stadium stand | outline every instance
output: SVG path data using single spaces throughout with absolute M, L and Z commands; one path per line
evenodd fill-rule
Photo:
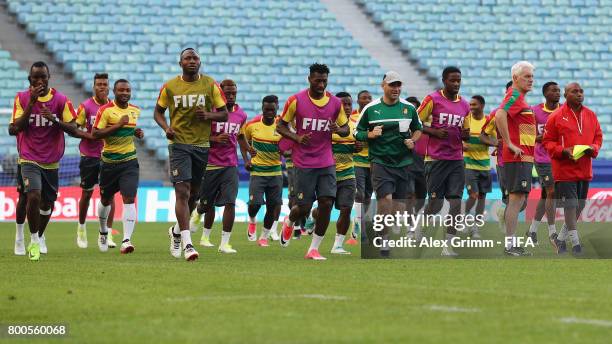
M 571 81 L 579 81 L 585 89 L 586 104 L 597 112 L 604 132 L 608 137 L 612 132 L 612 54 L 609 47 L 612 43 L 612 2 L 593 0 L 414 0 L 407 1 L 387 0 L 356 0 L 378 25 L 392 37 L 419 65 L 430 77 L 439 80 L 443 67 L 449 65 L 456 65 L 463 70 L 462 93 L 466 95 L 480 94 L 485 97 L 491 110 L 502 101 L 504 83 L 510 79 L 510 67 L 518 60 L 528 60 L 536 66 L 536 85 L 528 100 L 532 105 L 541 102 L 541 87 L 544 82 L 554 80 L 563 85 Z M 601 157 L 612 159 L 612 149 L 603 148 Z
M 167 154 L 167 143 L 151 117 L 158 92 L 164 81 L 179 74 L 178 54 L 184 47 L 192 46 L 202 54 L 202 71 L 211 75 L 219 82 L 226 77 L 237 81 L 239 92 L 238 101 L 251 117 L 259 113 L 262 97 L 267 94 L 276 93 L 282 101 L 306 85 L 307 67 L 314 62 L 327 63 L 331 69 L 329 90 L 333 92 L 344 91 L 355 93 L 364 88 L 371 88 L 379 84 L 384 71 L 318 1 L 233 1 L 229 10 L 227 1 L 176 1 L 136 0 L 125 6 L 121 0 L 72 1 L 51 3 L 40 0 L 26 2 L 9 0 L 8 8 L 35 38 L 37 42 L 44 44 L 86 90 L 90 89 L 91 78 L 94 72 L 107 71 L 112 79 L 126 78 L 132 81 L 134 92 L 133 103 L 143 108 L 142 127 L 158 130 L 160 135 L 148 135 L 145 146 L 155 151 L 158 158 L 165 161 Z M 286 8 L 295 9 L 287 13 Z

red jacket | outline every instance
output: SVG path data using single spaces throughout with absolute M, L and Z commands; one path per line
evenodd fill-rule
M 580 114 L 574 115 L 568 105 L 565 104 L 550 115 L 545 126 L 542 143 L 551 157 L 553 177 L 555 181 L 591 181 L 593 176 L 592 169 L 592 158 L 596 158 L 601 147 L 603 138 L 601 128 L 595 113 L 585 106 L 582 106 Z M 576 161 L 571 158 L 567 158 L 563 157 L 562 152 L 564 148 L 572 148 L 576 145 L 589 145 L 593 150 L 592 154 L 586 154 Z M 582 131 L 578 130 L 582 124 Z

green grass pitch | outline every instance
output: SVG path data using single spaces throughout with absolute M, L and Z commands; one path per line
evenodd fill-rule
M 13 255 L 14 224 L 0 223 L 0 324 L 68 324 L 70 334 L 65 338 L 10 338 L 1 333 L 0 342 L 116 343 L 121 342 L 156 343 L 425 343 L 609 343 L 612 327 L 612 261 L 588 259 L 479 259 L 361 260 L 358 248 L 348 247 L 353 256 L 333 256 L 329 254 L 333 238 L 332 225 L 320 252 L 330 259 L 324 262 L 306 261 L 303 256 L 311 238 L 292 240 L 288 248 L 281 248 L 275 241 L 269 248 L 261 248 L 246 240 L 246 225 L 237 224 L 231 242 L 238 251 L 236 255 L 222 255 L 215 250 L 199 247 L 200 259 L 193 264 L 172 258 L 168 251 L 167 224 L 138 223 L 133 237 L 136 253 L 126 256 L 119 255 L 118 248 L 100 254 L 96 244 L 96 223 L 89 223 L 89 249 L 76 248 L 76 223 L 54 223 L 49 226 L 47 237 L 49 253 L 35 263 Z M 220 233 L 217 224 L 211 240 L 218 245 Z

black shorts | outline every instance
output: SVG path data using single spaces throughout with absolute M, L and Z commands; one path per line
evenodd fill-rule
M 498 182 L 502 196 L 502 200 L 504 204 L 507 204 L 508 197 L 508 193 L 506 188 L 505 187 L 504 170 L 504 166 L 502 165 L 496 165 L 496 167 Z
M 434 161 L 429 161 L 425 162 L 425 173 L 429 198 L 449 199 L 456 198 L 461 198 L 463 195 L 463 190 L 465 179 L 465 170 L 463 160 L 438 160 Z
M 27 193 L 34 190 L 40 190 L 43 202 L 48 203 L 54 202 L 57 198 L 59 180 L 58 169 L 46 169 L 32 163 L 22 163 L 20 172 L 23 182 L 23 192 Z
M 25 194 L 23 180 L 21 170 L 21 164 L 18 164 L 17 167 L 17 173 L 16 177 L 17 187 L 17 192 L 21 195 Z
M 201 182 L 203 176 L 207 165 L 209 148 L 196 146 L 187 144 L 173 143 L 168 146 L 169 152 L 170 174 L 170 179 L 173 184 L 186 181 Z
M 200 202 L 204 205 L 208 205 L 223 206 L 229 204 L 235 204 L 238 192 L 238 188 L 239 180 L 237 167 L 224 167 L 217 169 L 209 170 L 205 171 L 203 179 L 200 188 L 200 194 L 199 192 Z
M 129 197 L 136 197 L 139 180 L 139 164 L 137 159 L 132 159 L 124 162 L 112 163 L 101 162 L 100 181 L 100 193 L 103 198 L 111 199 L 118 191 L 122 196 Z
M 345 179 L 346 180 L 337 181 L 337 189 L 335 202 L 335 208 L 339 210 L 339 209 L 344 208 L 352 208 L 354 202 L 356 191 L 356 182 L 355 178 Z
M 270 207 L 282 204 L 282 199 L 283 179 L 282 175 L 272 176 L 255 176 L 250 176 L 249 191 L 249 205 L 261 205 L 265 204 Z
M 414 178 L 414 190 L 415 196 L 417 200 L 422 200 L 426 199 L 427 195 L 427 187 L 425 175 L 424 170 L 424 158 L 416 154 L 413 154 L 413 158 L 414 160 L 413 164 L 409 165 L 411 171 Z
M 465 169 L 465 183 L 468 193 L 472 192 L 476 192 L 480 194 L 484 194 L 492 192 L 492 184 L 491 175 L 489 170 L 483 170 Z
M 509 162 L 504 164 L 504 181 L 506 189 L 509 194 L 516 193 L 523 193 L 528 194 L 531 190 L 531 186 L 533 163 L 529 162 Z
M 94 189 L 95 185 L 99 183 L 100 165 L 100 159 L 98 158 L 82 156 L 80 159 L 79 165 L 80 175 L 81 179 L 80 186 L 83 190 L 90 191 Z
M 552 168 L 551 163 L 535 163 L 535 165 L 536 171 L 539 177 L 540 185 L 541 183 L 542 188 L 550 187 L 554 186 L 554 180 L 552 174 Z
M 335 165 L 321 168 L 304 168 L 294 167 L 296 174 L 296 203 L 299 205 L 310 205 L 317 199 L 324 197 L 328 197 L 335 198 L 337 189 L 336 184 Z
M 355 173 L 356 179 L 355 177 L 356 187 L 356 199 L 365 202 L 366 200 L 370 200 L 373 192 L 373 188 L 371 178 L 371 169 L 368 167 L 355 166 Z
M 555 197 L 557 200 L 557 207 L 564 208 L 583 208 L 588 194 L 589 186 L 589 181 L 575 181 L 571 182 L 555 182 Z
M 393 199 L 406 199 L 409 194 L 414 193 L 414 179 L 410 170 L 409 166 L 399 167 L 390 167 L 376 163 L 372 163 L 371 167 L 372 181 L 373 186 L 376 193 L 376 198 L 381 199 L 391 194 Z

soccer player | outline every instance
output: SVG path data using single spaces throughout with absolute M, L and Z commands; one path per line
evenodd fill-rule
M 76 123 L 86 135 L 82 135 L 81 141 L 79 145 L 81 156 L 79 165 L 81 181 L 80 185 L 82 190 L 81 197 L 79 201 L 79 220 L 77 232 L 77 246 L 81 248 L 87 248 L 86 219 L 91 197 L 95 186 L 99 181 L 101 151 L 104 143 L 100 140 L 94 140 L 91 134 L 96 115 L 100 107 L 110 102 L 108 98 L 109 90 L 109 82 L 107 73 L 96 73 L 94 77 L 93 90 L 94 96 L 84 101 L 78 108 L 77 112 Z M 107 241 L 108 247 L 113 248 L 117 246 L 112 239 L 112 228 L 114 212 L 114 200 L 111 200 L 111 210 L 108 217 L 107 227 L 108 227 Z
M 355 196 L 356 188 L 353 155 L 356 149 L 354 136 L 341 137 L 336 134 L 332 134 L 332 148 L 336 169 L 336 177 L 337 189 L 334 202 L 335 206 L 340 212 L 336 225 L 337 232 L 334 243 L 331 250 L 331 254 L 343 254 L 347 255 L 351 253 L 345 250 L 343 246 L 345 237 L 350 225 L 350 217 Z M 345 113 L 352 113 L 352 98 L 348 92 L 340 92 L 335 95 L 341 100 Z M 349 119 L 349 130 L 353 131 L 356 127 L 356 122 Z M 313 218 L 317 218 L 318 214 L 318 208 L 312 209 Z
M 280 240 L 281 246 L 287 246 L 292 235 L 294 222 L 309 213 L 314 201 L 318 200 L 318 216 L 316 222 L 311 244 L 305 257 L 307 259 L 322 260 L 327 259 L 319 254 L 319 246 L 322 241 L 329 223 L 331 210 L 336 191 L 335 164 L 333 158 L 331 146 L 331 135 L 336 133 L 343 137 L 349 136 L 348 118 L 344 111 L 340 100 L 325 90 L 327 85 L 329 69 L 326 65 L 316 63 L 310 66 L 310 72 L 308 77 L 309 87 L 290 97 L 285 104 L 282 116 L 277 126 L 278 133 L 287 138 L 293 140 L 292 155 L 296 172 L 296 190 L 297 204 L 291 208 L 289 216 L 285 217 Z M 295 120 L 296 126 L 296 133 L 292 133 L 289 127 L 289 123 Z
M 505 254 L 513 256 L 531 255 L 524 248 L 514 244 L 518 215 L 531 189 L 531 175 L 534 158 L 534 148 L 536 136 L 536 124 L 533 112 L 525 100 L 525 95 L 533 88 L 534 68 L 528 61 L 521 61 L 514 64 L 511 70 L 513 84 L 511 88 L 507 90 L 505 97 L 495 115 L 495 123 L 503 142 L 503 148 L 502 155 L 504 163 L 504 172 L 505 186 L 509 195 L 508 202 L 504 216 L 506 228 Z
M 560 93 L 560 89 L 557 83 L 551 81 L 544 84 L 542 88 L 542 92 L 545 98 L 545 102 L 532 107 L 535 116 L 537 132 L 535 150 L 535 167 L 538 174 L 541 187 L 541 195 L 537 205 L 535 216 L 526 235 L 532 238 L 534 243 L 537 243 L 537 229 L 545 213 L 546 214 L 548 226 L 548 236 L 554 247 L 557 236 L 555 224 L 554 180 L 552 174 L 551 160 L 548 153 L 542 144 L 543 130 L 550 114 L 561 106 L 559 105 Z
M 193 246 L 189 227 L 190 215 L 194 208 L 208 159 L 208 152 L 210 145 L 211 121 L 220 122 L 227 121 L 228 114 L 223 93 L 212 77 L 199 73 L 201 62 L 199 54 L 192 48 L 186 48 L 181 52 L 179 64 L 182 69 L 182 74 L 166 82 L 160 92 L 154 112 L 154 118 L 156 122 L 164 131 L 169 143 L 170 178 L 174 186 L 176 197 L 175 208 L 177 223 L 169 229 L 171 255 L 177 258 L 181 258 L 181 241 L 184 249 L 184 256 L 187 261 L 192 261 L 199 257 L 198 253 Z M 169 108 L 170 126 L 167 122 L 164 113 Z M 214 107 L 218 112 L 213 112 Z
M 428 135 L 422 133 L 413 150 L 413 163 L 409 165 L 414 181 L 414 192 L 407 200 L 406 208 L 414 214 L 421 212 L 425 204 L 427 193 L 426 180 L 424 170 L 424 158 L 428 141 Z M 407 236 L 416 238 L 417 240 L 420 239 L 420 223 L 415 223 L 414 231 L 410 231 Z M 417 110 L 420 106 L 420 101 L 414 96 L 406 97 L 406 101 L 413 105 Z
M 296 183 L 296 179 L 294 166 L 292 156 L 292 149 L 284 150 L 281 149 L 281 153 L 285 160 L 285 167 L 287 172 L 288 186 L 288 206 L 290 210 L 296 203 L 295 187 Z M 294 238 L 299 239 L 301 236 L 303 230 L 307 230 L 309 235 L 311 234 L 314 229 L 314 222 L 309 216 L 307 217 L 298 219 L 294 226 Z M 273 232 L 271 230 L 271 236 L 272 240 L 276 241 L 280 238 L 276 232 L 277 223 L 275 223 Z M 294 122 L 289 123 L 290 130 L 295 133 Z M 279 150 L 282 145 L 280 143 L 289 140 L 280 138 L 279 142 Z M 255 227 L 250 227 L 250 230 L 255 230 Z M 253 236 L 249 239 L 252 240 L 257 236 Z
M 190 226 L 199 226 L 201 215 L 205 213 L 203 233 L 199 244 L 206 247 L 214 246 L 210 241 L 210 236 L 215 217 L 215 206 L 224 207 L 222 222 L 221 242 L 217 251 L 223 253 L 236 253 L 229 242 L 235 218 L 235 203 L 238 192 L 239 177 L 238 172 L 237 144 L 239 144 L 243 160 L 247 161 L 247 153 L 248 145 L 241 130 L 247 119 L 247 115 L 241 107 L 236 103 L 237 89 L 236 83 L 232 80 L 226 79 L 221 82 L 220 86 L 225 95 L 229 114 L 226 122 L 212 122 L 211 126 L 210 147 L 206 169 L 200 189 L 200 198 L 199 203 L 192 213 Z
M 437 214 L 441 209 L 445 198 L 450 204 L 449 214 L 454 219 L 461 209 L 461 201 L 465 179 L 463 156 L 463 146 L 462 139 L 466 137 L 467 132 L 462 129 L 465 118 L 470 112 L 469 104 L 459 93 L 462 73 L 457 67 L 449 66 L 444 69 L 442 75 L 443 89 L 432 93 L 425 97 L 418 111 L 420 119 L 424 124 L 424 131 L 428 136 L 425 161 L 425 172 L 427 184 L 428 200 L 425 211 L 426 215 Z M 451 240 L 457 234 L 453 224 L 447 227 L 446 232 L 447 247 L 443 247 L 442 256 L 456 256 L 457 254 L 450 245 Z
M 248 239 L 253 242 L 257 237 L 257 231 L 256 216 L 262 205 L 266 204 L 266 211 L 263 224 L 263 229 L 257 243 L 260 247 L 267 247 L 270 234 L 276 232 L 277 221 L 281 210 L 283 181 L 279 148 L 278 144 L 281 137 L 277 132 L 277 124 L 278 98 L 274 95 L 268 95 L 262 99 L 262 114 L 257 116 L 247 123 L 243 130 L 245 138 L 255 151 L 250 160 L 245 160 L 245 166 L 250 173 L 248 213 L 249 217 L 248 230 Z
M 492 147 L 496 147 L 492 155 L 496 157 L 496 169 L 498 182 L 502 195 L 502 200 L 503 206 L 497 208 L 496 213 L 500 230 L 505 234 L 505 222 L 504 218 L 505 210 L 505 206 L 508 201 L 508 194 L 504 185 L 503 162 L 502 152 L 503 148 L 503 140 L 499 139 L 501 136 L 495 124 L 495 114 L 499 107 L 491 112 L 487 117 L 479 138 L 482 143 Z M 506 84 L 505 91 L 506 93 L 512 86 L 512 81 L 510 81 Z
M 492 192 L 492 184 L 490 172 L 490 161 L 488 149 L 489 145 L 483 144 L 480 140 L 480 136 L 483 127 L 486 121 L 484 114 L 485 98 L 479 95 L 474 95 L 471 99 L 469 104 L 471 110 L 464 122 L 464 128 L 469 129 L 469 137 L 468 141 L 464 143 L 465 183 L 469 198 L 468 199 L 465 206 L 465 214 L 469 214 L 476 204 L 475 216 L 483 215 L 486 201 L 486 194 Z M 480 238 L 479 229 L 474 225 L 469 231 L 470 236 L 476 239 Z
M 368 211 L 370 204 L 373 191 L 371 177 L 370 162 L 368 156 L 368 149 L 367 142 L 355 141 L 355 154 L 353 155 L 355 168 L 356 193 L 353 208 L 355 215 L 353 219 L 353 228 L 351 232 L 351 238 L 346 241 L 347 245 L 356 245 L 358 237 L 366 238 L 360 234 L 365 224 L 363 216 Z M 349 119 L 356 128 L 359 117 L 365 106 L 372 101 L 372 96 L 368 90 L 363 90 L 358 93 L 357 100 L 359 108 L 352 113 Z
M 552 159 L 552 170 L 555 183 L 555 194 L 557 198 L 563 201 L 565 224 L 556 241 L 558 253 L 566 253 L 566 238 L 569 236 L 572 246 L 572 253 L 577 256 L 582 255 L 582 249 L 580 242 L 576 223 L 585 205 L 585 201 L 588 193 L 589 183 L 592 179 L 592 159 L 596 158 L 602 145 L 603 138 L 601 128 L 595 113 L 584 105 L 584 91 L 578 83 L 574 82 L 567 85 L 564 90 L 565 104 L 550 115 L 546 124 L 542 143 Z M 576 149 L 582 145 L 586 146 L 582 154 L 577 154 Z
M 378 213 L 385 215 L 403 210 L 403 205 L 409 194 L 414 193 L 414 179 L 411 174 L 409 165 L 413 163 L 412 152 L 415 143 L 421 136 L 422 126 L 415 108 L 408 102 L 400 98 L 402 83 L 400 75 L 393 71 L 389 71 L 384 75 L 381 85 L 383 96 L 369 103 L 362 111 L 354 135 L 357 140 L 368 142 L 373 188 L 375 192 L 378 205 Z M 383 245 L 380 252 L 383 257 L 388 257 L 390 252 L 388 245 Z M 384 241 L 388 236 L 388 228 L 384 228 L 382 235 Z
M 27 196 L 27 216 L 31 237 L 31 241 L 27 248 L 30 260 L 38 262 L 41 253 L 46 254 L 47 250 L 44 232 L 49 221 L 58 192 L 59 179 L 58 174 L 59 162 L 64 153 L 64 132 L 76 135 L 76 126 L 74 122 L 75 112 L 71 102 L 67 97 L 55 89 L 49 87 L 50 72 L 47 65 L 41 61 L 37 61 L 31 66 L 28 79 L 31 85 L 28 90 L 17 93 L 14 102 L 14 107 L 11 121 L 18 140 L 19 160 L 23 181 L 24 191 Z
M 14 255 L 25 255 L 26 251 L 24 241 L 24 229 L 26 218 L 26 213 L 27 197 L 24 191 L 23 180 L 21 174 L 21 166 L 19 163 L 19 159 L 17 159 L 17 173 L 16 178 L 17 184 L 18 200 L 16 206 L 16 230 L 14 250 Z M 9 126 L 9 135 L 14 136 L 18 136 L 18 132 L 14 124 L 12 122 Z M 19 152 L 19 140 L 17 137 L 17 148 Z
M 120 192 L 123 203 L 123 239 L 120 249 L 121 254 L 128 254 L 134 251 L 131 239 L 137 218 L 135 202 L 139 179 L 139 168 L 134 141 L 134 136 L 141 139 L 145 136 L 141 128 L 136 128 L 137 120 L 140 115 L 140 109 L 129 103 L 131 96 L 131 85 L 126 79 L 118 79 L 114 84 L 113 91 L 115 99 L 99 108 L 92 131 L 93 138 L 104 141 L 101 155 L 100 178 L 100 193 L 101 197 L 98 207 L 98 215 L 100 227 L 98 246 L 101 252 L 106 252 L 108 248 L 107 236 L 108 232 L 107 222 L 111 208 L 111 203 L 116 193 Z

